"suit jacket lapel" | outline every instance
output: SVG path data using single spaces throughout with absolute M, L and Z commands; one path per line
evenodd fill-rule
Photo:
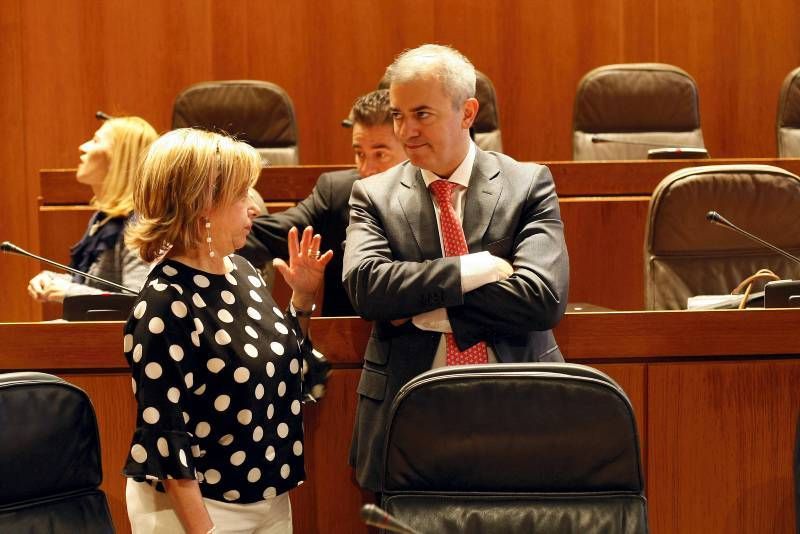
M 400 181 L 398 199 L 411 233 L 417 244 L 424 259 L 433 259 L 442 257 L 439 233 L 432 201 L 426 188 L 420 169 L 408 163 L 404 166 Z
M 480 149 L 477 149 L 473 170 L 471 174 L 469 186 L 467 190 L 464 211 L 463 225 L 468 248 L 471 253 L 483 251 L 482 239 L 488 227 L 501 195 L 503 180 L 495 160 Z

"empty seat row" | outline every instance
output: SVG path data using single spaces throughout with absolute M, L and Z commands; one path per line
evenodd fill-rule
M 578 84 L 573 111 L 573 160 L 610 160 L 645 159 L 652 148 L 704 149 L 697 84 L 687 72 L 675 66 L 658 63 L 633 63 L 602 66 L 587 73 Z M 257 148 L 265 160 L 278 165 L 299 164 L 297 124 L 291 99 L 285 91 L 272 82 L 237 80 L 199 83 L 191 86 L 177 96 L 173 111 L 172 128 L 192 126 L 222 130 L 237 135 Z M 800 67 L 788 74 L 780 91 L 776 131 L 779 157 L 800 157 Z M 503 145 L 496 94 L 491 79 L 477 70 L 476 97 L 480 102 L 479 113 L 473 128 L 477 145 L 486 150 L 503 151 Z M 387 81 L 381 80 L 379 88 L 387 87 Z
M 656 63 L 605 65 L 587 73 L 579 83 L 575 99 L 573 122 L 573 159 L 578 160 L 613 160 L 646 158 L 650 149 L 669 146 L 675 147 L 704 148 L 704 143 L 700 119 L 698 89 L 695 81 L 686 71 L 671 65 Z M 783 82 L 779 98 L 776 133 L 779 157 L 800 157 L 800 67 L 788 74 Z

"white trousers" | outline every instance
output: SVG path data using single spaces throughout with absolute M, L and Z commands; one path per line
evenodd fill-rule
M 227 503 L 208 499 L 202 499 L 219 534 L 292 534 L 291 506 L 288 492 L 276 497 L 250 504 Z M 185 532 L 166 494 L 157 491 L 149 484 L 128 479 L 126 489 L 127 510 L 133 534 L 172 534 Z

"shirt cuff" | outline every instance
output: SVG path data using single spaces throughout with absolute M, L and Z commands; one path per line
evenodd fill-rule
M 498 280 L 496 269 L 495 260 L 488 251 L 483 251 L 460 256 L 460 265 L 462 294 L 465 294 L 478 288 L 488 283 L 494 282 Z
M 452 330 L 447 313 L 446 308 L 438 308 L 433 310 L 416 315 L 412 319 L 412 323 L 418 328 L 422 330 L 446 333 L 452 333 Z

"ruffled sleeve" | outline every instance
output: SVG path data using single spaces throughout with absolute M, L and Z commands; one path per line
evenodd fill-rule
M 198 452 L 195 437 L 188 429 L 192 418 L 191 395 L 194 385 L 195 339 L 193 322 L 178 292 L 172 287 L 154 280 L 142 291 L 125 328 L 124 350 L 132 372 L 132 384 L 137 403 L 137 423 L 123 474 L 136 480 L 196 479 L 193 454 Z

